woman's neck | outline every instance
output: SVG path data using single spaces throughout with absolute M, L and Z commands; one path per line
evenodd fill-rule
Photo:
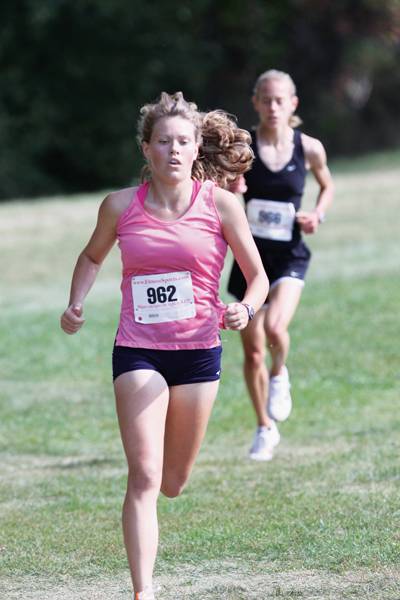
M 268 145 L 276 147 L 278 149 L 284 147 L 288 144 L 292 143 L 293 137 L 293 131 L 291 127 L 287 124 L 281 127 L 269 128 L 261 123 L 257 126 L 257 137 L 259 143 Z
M 269 170 L 276 172 L 281 170 L 289 161 L 293 155 L 294 143 L 294 130 L 287 125 L 283 130 L 261 128 L 257 128 L 257 147 L 260 160 L 266 165 Z
M 178 183 L 170 184 L 157 180 L 151 180 L 147 197 L 149 204 L 156 206 L 161 209 L 170 210 L 174 210 L 180 207 L 189 206 L 191 198 L 193 185 L 192 178 Z
M 193 181 L 190 179 L 173 185 L 169 185 L 162 182 L 151 180 L 144 204 L 144 208 L 151 214 L 158 218 L 166 221 L 170 220 L 174 220 L 181 217 L 190 208 L 193 189 Z

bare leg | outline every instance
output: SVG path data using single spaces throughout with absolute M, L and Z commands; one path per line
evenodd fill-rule
M 296 280 L 286 279 L 275 286 L 270 293 L 268 306 L 266 311 L 265 322 L 265 330 L 268 341 L 268 347 L 272 360 L 270 373 L 272 377 L 280 374 L 285 363 L 288 355 L 290 344 L 290 340 L 288 328 L 299 303 L 302 291 L 302 287 Z
M 217 393 L 219 381 L 168 387 L 164 379 L 157 372 L 141 370 L 123 374 L 115 380 L 117 409 L 123 443 L 129 466 L 128 486 L 123 511 L 123 526 L 125 542 L 135 593 L 152 586 L 152 578 L 158 543 L 157 501 L 162 481 L 162 489 L 166 496 L 175 497 L 181 492 L 189 476 L 204 437 L 211 410 Z
M 127 489 L 123 510 L 123 525 L 124 539 L 135 592 L 139 592 L 152 585 L 152 578 L 158 543 L 157 500 L 159 494 L 162 476 L 163 450 L 165 422 L 168 406 L 169 390 L 165 381 L 159 373 L 148 370 L 140 370 L 121 374 L 114 383 L 118 416 L 122 440 L 129 467 Z
M 219 385 L 219 381 L 217 381 L 175 386 L 170 388 L 170 399 L 166 423 L 165 436 L 163 473 L 161 490 L 167 497 L 175 497 L 181 493 L 189 477 L 205 434 L 208 422 Z
M 266 411 L 266 401 L 268 389 L 268 371 L 265 363 L 266 355 L 266 336 L 264 328 L 264 322 L 266 314 L 265 308 L 256 313 L 254 318 L 245 329 L 240 332 L 241 336 L 244 353 L 244 374 L 247 387 L 257 418 L 258 426 L 270 427 L 270 420 Z

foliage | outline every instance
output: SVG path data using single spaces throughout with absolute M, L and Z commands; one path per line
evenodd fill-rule
M 237 115 L 242 126 L 249 128 L 254 119 L 249 99 L 256 76 L 267 68 L 275 67 L 290 71 L 298 85 L 307 131 L 324 139 L 330 153 L 347 153 L 396 144 L 399 140 L 399 119 L 396 100 L 400 84 L 400 75 L 395 65 L 399 58 L 400 9 L 397 0 L 342 0 L 334 3 L 318 0 L 248 1 L 245 6 L 238 0 L 200 0 L 194 3 L 156 0 L 150 3 L 121 0 L 20 0 L 16 3 L 7 0 L 1 4 L 0 65 L 3 79 L 0 94 L 0 198 L 107 188 L 129 184 L 139 171 L 140 155 L 135 143 L 135 125 L 140 105 L 158 97 L 161 90 L 174 91 L 181 89 L 203 109 L 222 107 Z

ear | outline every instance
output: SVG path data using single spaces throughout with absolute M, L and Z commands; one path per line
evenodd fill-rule
M 293 96 L 291 99 L 293 111 L 293 114 L 296 111 L 299 104 L 299 98 L 297 96 Z
M 148 142 L 143 141 L 141 145 L 142 152 L 145 158 L 148 159 L 149 146 Z
M 251 99 L 253 106 L 254 109 L 257 113 L 258 111 L 258 99 L 257 95 L 254 94 Z
M 193 160 L 196 160 L 198 158 L 199 152 L 199 144 L 196 144 L 194 152 L 194 156 Z

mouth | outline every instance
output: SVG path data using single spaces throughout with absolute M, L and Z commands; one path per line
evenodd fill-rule
M 181 164 L 179 160 L 175 159 L 171 159 L 169 162 L 169 164 L 173 166 L 177 166 Z

